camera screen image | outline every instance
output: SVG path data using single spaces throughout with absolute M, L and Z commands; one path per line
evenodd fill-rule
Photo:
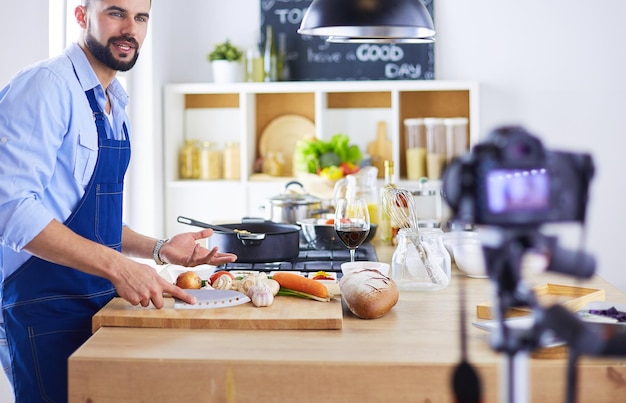
M 546 169 L 540 168 L 535 169 L 496 169 L 488 172 L 486 179 L 487 206 L 489 211 L 493 214 L 501 214 L 519 212 L 529 212 L 546 211 L 550 209 L 550 179 L 549 174 Z

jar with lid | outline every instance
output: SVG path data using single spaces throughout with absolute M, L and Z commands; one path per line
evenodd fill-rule
M 446 138 L 448 151 L 447 156 L 448 161 L 450 161 L 454 158 L 462 155 L 469 151 L 468 144 L 468 119 L 464 117 L 457 117 L 453 118 L 448 118 L 444 119 L 444 123 L 446 132 Z
M 404 228 L 399 231 L 397 238 L 398 244 L 392 258 L 391 275 L 399 290 L 425 292 L 442 290 L 449 285 L 451 277 L 451 258 L 443 243 L 442 230 L 438 228 Z
M 208 180 L 221 179 L 221 154 L 215 143 L 210 141 L 203 141 L 200 151 L 200 179 Z
M 423 177 L 427 177 L 426 166 L 426 155 L 427 151 L 426 146 L 426 136 L 424 124 L 424 119 L 418 118 L 410 118 L 404 120 L 404 123 L 406 131 L 406 155 L 407 177 L 408 180 L 418 180 Z
M 263 160 L 263 164 L 262 171 L 266 174 L 272 176 L 282 176 L 282 172 L 284 163 L 284 160 L 281 152 L 268 151 L 266 158 Z
M 194 139 L 187 139 L 181 148 L 179 154 L 179 179 L 198 179 L 200 176 L 200 157 L 199 149 L 197 145 L 198 141 Z
M 234 141 L 230 141 L 226 143 L 226 145 L 223 154 L 223 175 L 224 179 L 232 180 L 236 180 L 240 179 L 240 147 L 239 142 Z
M 447 147 L 444 120 L 440 118 L 425 118 L 424 123 L 426 134 L 427 147 L 426 162 L 427 175 L 429 179 L 434 180 L 440 179 L 446 164 L 447 158 Z

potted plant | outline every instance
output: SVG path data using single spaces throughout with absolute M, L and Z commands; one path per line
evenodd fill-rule
M 240 48 L 232 44 L 229 39 L 224 42 L 216 44 L 214 50 L 208 54 L 207 58 L 211 62 L 214 81 L 217 83 L 234 82 L 243 81 L 243 63 L 242 65 L 243 52 Z

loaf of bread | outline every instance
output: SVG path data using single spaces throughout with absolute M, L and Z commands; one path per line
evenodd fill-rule
M 349 273 L 343 276 L 339 283 L 342 296 L 348 308 L 353 314 L 362 319 L 374 319 L 382 317 L 393 308 L 397 302 L 399 297 L 399 291 L 394 281 L 376 270 L 370 269 L 360 269 Z

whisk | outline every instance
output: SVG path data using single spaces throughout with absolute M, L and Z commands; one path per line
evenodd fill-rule
M 414 198 L 412 193 L 407 190 L 389 186 L 384 188 L 382 195 L 382 205 L 383 211 L 391 217 L 392 225 L 398 228 L 407 228 L 419 231 L 418 219 L 416 213 Z M 414 245 L 427 272 L 429 278 L 433 283 L 438 284 L 448 283 L 449 279 L 441 267 L 432 264 L 429 259 L 427 250 L 421 242 L 418 236 L 409 238 Z

